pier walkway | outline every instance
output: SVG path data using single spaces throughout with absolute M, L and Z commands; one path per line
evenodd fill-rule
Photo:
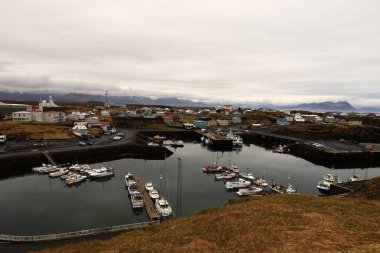
M 43 235 L 28 236 L 10 235 L 0 234 L 0 242 L 40 242 L 45 241 L 60 240 L 81 237 L 109 233 L 126 231 L 134 229 L 147 227 L 153 224 L 159 223 L 159 221 L 150 221 L 146 222 L 130 224 L 115 226 L 99 228 L 71 232 L 55 234 Z
M 56 162 L 52 157 L 47 150 L 43 151 L 42 153 L 47 159 L 51 165 L 56 166 L 57 166 L 57 163 Z
M 286 136 L 284 135 L 275 134 L 268 132 L 270 131 L 260 130 L 250 130 L 250 134 L 251 133 L 267 137 L 289 141 L 296 142 L 303 142 L 304 140 L 300 138 Z
M 153 201 L 150 197 L 149 192 L 145 190 L 144 184 L 140 178 L 136 176 L 134 176 L 134 180 L 136 181 L 138 187 L 138 191 L 142 193 L 143 197 L 144 205 L 144 207 L 147 213 L 150 220 L 152 221 L 156 221 L 160 220 L 160 216 L 157 212 Z

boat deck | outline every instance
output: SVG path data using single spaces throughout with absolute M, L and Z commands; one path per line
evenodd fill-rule
M 151 221 L 155 221 L 160 220 L 160 216 L 157 212 L 153 201 L 150 197 L 149 192 L 145 189 L 143 181 L 137 176 L 134 176 L 134 180 L 136 181 L 138 189 L 138 191 L 142 193 L 143 198 L 144 202 L 144 206 L 149 218 Z

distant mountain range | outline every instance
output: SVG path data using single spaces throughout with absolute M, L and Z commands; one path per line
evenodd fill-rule
M 311 111 L 332 112 L 355 112 L 358 110 L 351 105 L 351 104 L 346 101 L 341 101 L 339 102 L 331 102 L 311 103 L 306 103 L 300 104 L 294 107 L 293 109 L 300 110 Z
M 49 96 L 53 96 L 53 100 L 57 102 L 84 102 L 93 101 L 104 102 L 106 97 L 99 95 L 94 95 L 74 93 L 59 94 L 43 93 L 18 93 L 0 92 L 0 100 L 29 101 L 34 101 L 36 102 L 44 99 L 47 100 Z M 189 100 L 181 99 L 170 97 L 153 99 L 148 97 L 138 96 L 109 96 L 110 103 L 119 105 L 132 104 L 156 105 L 197 107 L 205 107 L 210 105 L 200 102 L 196 102 Z
M 282 106 L 270 104 L 236 103 L 237 104 L 231 103 L 238 107 L 248 106 L 254 108 L 258 108 L 262 107 L 273 108 L 283 110 L 299 110 L 323 112 L 369 112 L 380 113 L 380 108 L 376 107 L 368 107 L 356 108 L 346 101 L 342 101 L 338 102 L 305 103 L 302 104 Z M 0 92 L 0 101 L 4 100 L 21 101 L 32 101 L 36 102 L 44 99 L 46 100 L 50 95 L 53 96 L 54 101 L 61 102 L 87 102 L 92 101 L 103 102 L 105 101 L 105 97 L 101 95 L 94 95 L 75 93 L 58 93 L 54 94 L 48 93 L 20 93 Z M 118 105 L 132 104 L 151 105 L 159 105 L 185 107 L 210 107 L 224 104 L 223 102 L 217 103 L 210 103 L 196 102 L 189 100 L 172 97 L 160 98 L 154 99 L 142 96 L 109 96 L 110 103 Z

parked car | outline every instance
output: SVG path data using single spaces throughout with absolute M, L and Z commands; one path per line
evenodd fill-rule
M 123 138 L 124 137 L 119 136 L 115 136 L 114 135 L 113 140 L 119 140 Z
M 81 146 L 86 146 L 86 143 L 82 141 L 81 141 L 77 143 Z

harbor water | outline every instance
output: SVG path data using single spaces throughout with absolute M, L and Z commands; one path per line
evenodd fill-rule
M 52 179 L 45 175 L 31 173 L 23 176 L 0 180 L 0 233 L 18 235 L 35 235 L 68 232 L 95 228 L 148 221 L 148 217 L 144 210 L 133 212 L 125 187 L 124 176 L 128 172 L 138 175 L 144 182 L 151 181 L 159 192 L 165 195 L 177 216 L 183 216 L 195 214 L 209 208 L 221 206 L 227 203 L 229 199 L 237 197 L 236 192 L 226 192 L 223 181 L 215 181 L 214 175 L 202 173 L 202 167 L 217 160 L 220 165 L 227 166 L 234 163 L 238 165 L 241 171 L 249 171 L 256 177 L 265 177 L 269 184 L 272 178 L 275 183 L 287 186 L 289 180 L 302 193 L 318 194 L 316 186 L 325 173 L 330 172 L 329 168 L 315 165 L 305 160 L 291 155 L 274 153 L 257 145 L 243 146 L 241 150 L 220 152 L 211 151 L 198 143 L 186 143 L 183 148 L 170 148 L 175 153 L 165 160 L 124 159 L 111 161 L 101 164 L 93 164 L 92 166 L 109 166 L 115 169 L 115 176 L 109 180 L 101 182 L 88 181 L 76 186 L 68 187 L 59 179 Z M 362 178 L 380 176 L 380 168 L 341 169 L 332 171 L 342 180 L 346 180 L 355 173 Z M 182 172 L 181 183 L 178 185 L 178 158 L 182 158 Z M 181 197 L 177 196 L 181 185 Z

